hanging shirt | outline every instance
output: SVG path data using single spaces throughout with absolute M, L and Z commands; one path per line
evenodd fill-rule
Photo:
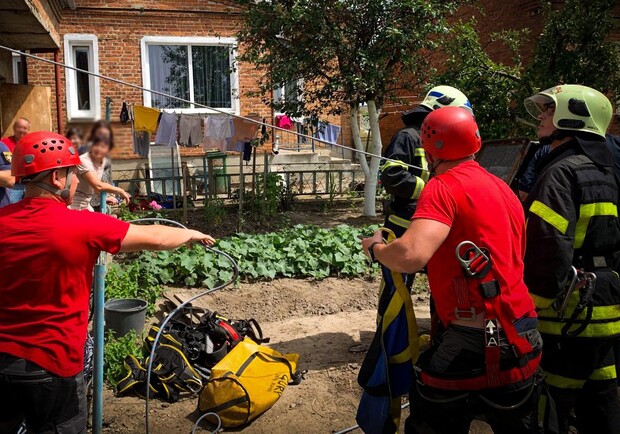
M 244 152 L 245 144 L 246 142 L 250 142 L 255 139 L 261 124 L 254 123 L 242 118 L 233 118 L 234 134 L 231 139 L 227 150 L 235 152 Z M 249 116 L 249 118 L 260 121 L 260 117 L 256 116 Z
M 319 122 L 317 131 L 316 136 L 319 140 L 332 144 L 337 144 L 337 143 L 341 128 L 339 126 L 322 122 Z
M 197 146 L 201 143 L 202 139 L 201 122 L 201 118 L 191 115 L 181 115 L 179 123 L 179 136 L 180 134 L 179 144 L 183 146 Z
M 80 181 L 77 187 L 73 201 L 69 208 L 76 210 L 85 210 L 93 211 L 91 204 L 91 200 L 95 192 L 95 191 L 84 177 L 87 172 L 91 172 L 94 173 L 98 180 L 102 180 L 106 164 L 110 164 L 108 157 L 100 164 L 93 162 L 89 153 L 86 153 L 80 156 L 80 165 L 77 166 L 77 173 Z
M 139 132 L 134 130 L 133 137 L 133 149 L 135 153 L 144 158 L 148 158 L 150 147 L 150 133 L 145 131 Z
M 159 110 L 153 108 L 135 105 L 133 109 L 134 111 L 134 127 L 136 131 L 146 131 L 154 135 L 158 128 L 158 122 L 160 114 Z
M 103 214 L 71 210 L 62 202 L 47 198 L 26 198 L 19 203 L 0 209 L 0 238 L 2 242 L 0 255 L 0 352 L 28 360 L 61 377 L 74 376 L 83 370 L 83 357 L 88 325 L 88 307 L 93 278 L 93 268 L 101 250 L 114 254 L 118 252 L 129 228 L 129 223 Z
M 275 126 L 279 128 L 282 128 L 288 130 L 292 129 L 293 125 L 291 119 L 286 115 L 279 115 L 275 117 Z
M 177 137 L 177 115 L 173 113 L 163 112 L 161 116 L 160 122 L 157 131 L 155 139 L 155 144 L 162 145 L 166 145 L 172 148 L 176 147 Z
M 224 117 L 218 116 L 209 116 L 204 119 L 205 128 L 204 135 L 203 146 L 205 150 L 215 148 L 219 149 L 221 152 L 225 152 L 233 134 L 234 127 L 232 121 L 228 116 Z

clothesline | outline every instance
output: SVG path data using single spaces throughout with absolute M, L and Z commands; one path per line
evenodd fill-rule
M 219 113 L 228 114 L 225 110 L 190 101 L 179 97 L 131 83 L 115 78 L 96 73 L 60 62 L 38 56 L 18 50 L 0 44 L 0 49 L 29 58 L 35 59 L 42 62 L 54 65 L 112 82 L 136 89 L 144 91 L 189 104 L 202 108 L 208 109 L 214 112 Z M 371 157 L 382 158 L 381 155 L 355 148 L 351 148 L 334 142 L 333 146 L 345 149 L 358 154 Z M 409 164 L 405 164 L 399 161 L 387 158 L 383 158 L 384 161 L 392 161 L 411 168 L 419 170 L 425 170 L 424 168 Z M 256 121 L 241 115 L 233 114 L 229 115 L 235 118 L 246 119 L 247 121 L 262 125 L 262 121 Z M 299 134 L 297 135 L 312 140 L 317 140 L 316 138 L 305 134 Z M 265 124 L 270 128 L 277 130 L 287 131 L 274 125 Z

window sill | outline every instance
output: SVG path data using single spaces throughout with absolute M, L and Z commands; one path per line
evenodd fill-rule
M 218 109 L 218 111 L 202 108 L 164 108 L 160 109 L 157 109 L 166 112 L 181 114 L 225 114 L 238 115 L 240 110 L 234 108 L 230 109 L 231 108 L 226 108 Z

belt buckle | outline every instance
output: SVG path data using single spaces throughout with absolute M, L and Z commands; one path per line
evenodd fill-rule
M 454 311 L 455 317 L 457 320 L 468 321 L 472 321 L 476 319 L 477 314 L 476 309 L 472 307 L 467 309 L 460 309 L 455 307 Z
M 469 278 L 482 278 L 487 274 L 491 267 L 491 259 L 488 250 L 480 248 L 474 243 L 470 241 L 462 241 L 456 248 L 455 252 L 457 259 Z M 472 269 L 472 265 L 475 265 L 475 269 Z M 466 248 L 464 252 L 462 248 Z

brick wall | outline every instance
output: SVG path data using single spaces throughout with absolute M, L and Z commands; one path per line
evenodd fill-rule
M 79 0 L 75 11 L 64 9 L 60 25 L 61 38 L 67 33 L 94 34 L 98 35 L 99 67 L 100 74 L 120 79 L 136 85 L 142 85 L 141 54 L 140 40 L 146 36 L 160 36 L 233 37 L 239 29 L 240 22 L 239 11 L 232 2 L 219 1 L 187 0 L 180 2 L 171 0 L 125 1 Z M 111 120 L 117 146 L 112 156 L 117 159 L 130 159 L 139 158 L 133 153 L 130 126 L 124 126 L 118 121 L 123 100 L 137 105 L 144 104 L 142 91 L 101 79 L 101 114 L 105 118 L 105 98 L 110 97 L 112 101 Z M 270 120 L 271 110 L 264 105 L 259 97 L 250 97 L 246 93 L 257 90 L 257 81 L 260 75 L 253 65 L 241 62 L 238 67 L 240 98 L 240 114 L 256 113 Z M 51 86 L 54 96 L 55 91 L 53 66 L 32 60 L 28 63 L 29 84 Z M 69 124 L 66 118 L 65 73 L 64 68 L 61 72 L 60 97 L 64 119 L 65 130 L 71 126 L 80 126 L 87 133 L 91 124 Z M 182 156 L 202 155 L 202 148 L 182 149 Z M 350 143 L 350 127 L 345 127 L 345 143 Z M 331 118 L 332 122 L 339 124 L 340 119 Z M 58 125 L 54 111 L 54 125 Z M 52 108 L 57 103 L 52 97 Z M 65 60 L 62 52 L 59 60 Z M 43 56 L 51 59 L 51 54 Z

